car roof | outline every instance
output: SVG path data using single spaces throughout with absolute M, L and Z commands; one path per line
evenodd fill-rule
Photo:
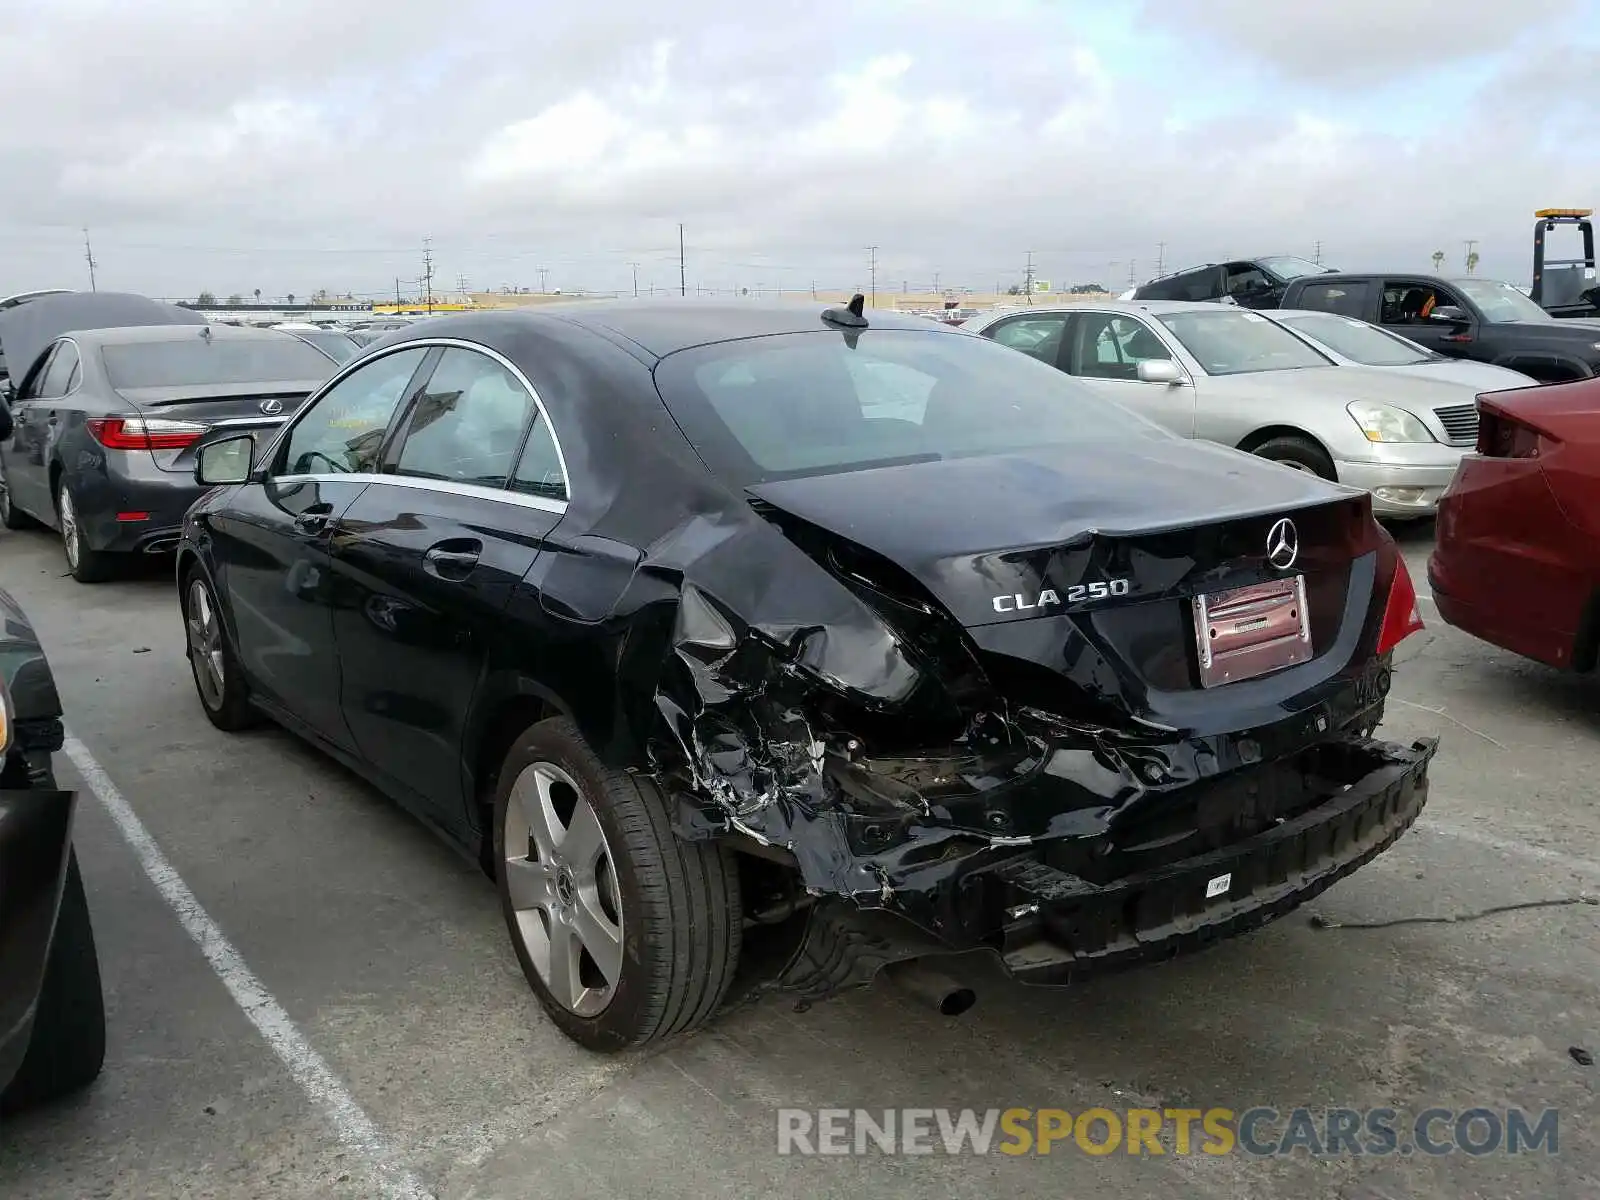
M 498 316 L 519 316 L 530 320 L 559 319 L 601 334 L 619 335 L 657 358 L 698 345 L 753 337 L 841 329 L 823 321 L 823 312 L 831 306 L 823 302 L 736 301 L 692 299 L 658 299 L 579 302 L 541 306 L 535 311 L 495 310 Z M 959 335 L 957 331 L 913 314 L 903 314 L 887 309 L 866 309 L 867 327 L 935 332 L 944 335 Z M 449 317 L 453 328 L 464 329 L 460 317 Z
M 1156 316 L 1187 312 L 1252 311 L 1213 301 L 1119 300 L 1095 300 L 1061 304 L 1010 307 L 983 314 L 983 324 L 988 324 L 991 320 L 1020 313 L 1069 313 L 1081 311 L 1120 312 L 1132 314 L 1145 313 Z

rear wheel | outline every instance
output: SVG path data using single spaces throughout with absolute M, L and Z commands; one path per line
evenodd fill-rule
M 1329 481 L 1337 481 L 1337 474 L 1332 460 L 1320 446 L 1306 438 L 1291 436 L 1283 436 L 1270 439 L 1253 448 L 1252 453 L 1293 469 L 1318 476 Z
M 0 522 L 6 529 L 19 530 L 35 527 L 36 523 L 33 519 L 13 505 L 8 482 L 4 479 L 4 474 L 0 472 Z
M 196 567 L 185 583 L 183 607 L 189 660 L 198 695 L 208 719 L 219 729 L 231 732 L 247 728 L 256 723 L 256 714 L 248 699 L 248 690 L 226 634 L 213 589 L 202 571 Z
M 79 511 L 69 488 L 64 479 L 56 484 L 56 506 L 64 551 L 70 574 L 80 583 L 92 583 L 105 581 L 114 575 L 117 559 L 114 554 L 95 550 L 89 546 L 82 526 Z
M 44 975 L 28 1049 L 15 1077 L 0 1097 L 0 1112 L 14 1111 L 57 1098 L 88 1085 L 101 1073 L 105 1047 L 105 1018 L 100 976 L 90 914 L 75 853 L 71 851 L 56 929 Z
M 532 726 L 511 748 L 500 774 L 493 815 L 496 878 L 511 939 L 525 975 L 547 1013 L 568 1036 L 593 1051 L 616 1051 L 669 1037 L 701 1025 L 717 1011 L 737 967 L 742 927 L 738 872 L 732 853 L 715 843 L 683 841 L 673 832 L 662 796 L 648 780 L 603 766 L 570 720 L 555 717 Z

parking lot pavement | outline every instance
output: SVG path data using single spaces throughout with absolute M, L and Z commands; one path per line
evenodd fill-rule
M 1058 1196 L 1339 1197 L 1356 1200 L 1600 1195 L 1592 1122 L 1596 1073 L 1567 1052 L 1600 1044 L 1600 909 L 1580 902 L 1600 888 L 1593 778 L 1600 765 L 1600 683 L 1538 669 L 1441 626 L 1425 602 L 1428 631 L 1404 644 L 1385 734 L 1442 737 L 1425 819 L 1389 853 L 1309 906 L 1261 932 L 1186 959 L 1064 992 L 1030 991 L 981 975 L 976 1009 L 945 1019 L 882 985 L 799 1013 L 774 1000 L 732 1012 L 707 1031 L 651 1054 L 601 1060 L 573 1048 L 546 1021 L 518 973 L 489 882 L 408 816 L 328 760 L 273 729 L 230 738 L 207 724 L 192 694 L 172 587 L 164 571 L 93 588 L 63 578 L 59 550 L 47 534 L 0 534 L 0 578 L 35 619 L 58 676 L 70 727 L 284 1017 L 278 1032 L 325 1062 L 339 1095 L 306 1091 L 305 1063 L 262 1035 L 184 927 L 109 815 L 63 762 L 63 777 L 85 795 L 78 837 L 102 954 L 110 1027 L 106 1074 L 85 1097 L 0 1126 L 0 1195 L 10 1200 L 67 1197 L 358 1197 L 404 1194 L 372 1168 L 388 1155 L 437 1196 L 475 1200 L 571 1195 Z M 1399 1108 L 1402 1122 L 1426 1107 L 1560 1109 L 1559 1154 L 1339 1157 L 1091 1154 L 1064 1142 L 1049 1155 L 804 1157 L 777 1154 L 778 1108 L 1278 1108 Z M 1569 903 L 1444 922 L 1387 924 L 1543 900 Z M 1426 528 L 1402 533 L 1413 574 L 1425 591 Z M 352 1110 L 372 1124 L 374 1141 L 348 1137 Z

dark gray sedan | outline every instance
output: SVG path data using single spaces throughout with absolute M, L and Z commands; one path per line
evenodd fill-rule
M 23 528 L 36 522 L 60 531 L 70 572 L 80 582 L 101 581 L 114 573 L 122 554 L 170 552 L 176 546 L 184 512 L 206 489 L 193 482 L 196 451 L 210 439 L 241 433 L 273 432 L 335 368 L 329 357 L 292 335 L 268 330 L 185 324 L 76 329 L 56 336 L 15 379 L 9 403 L 13 429 L 0 443 L 0 520 L 9 528 Z

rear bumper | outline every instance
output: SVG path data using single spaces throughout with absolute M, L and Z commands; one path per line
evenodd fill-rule
M 53 937 L 69 855 L 75 794 L 61 790 L 0 789 L 0 1091 L 9 1083 L 26 1052 L 43 975 Z
M 1061 985 L 1092 974 L 1176 956 L 1259 927 L 1304 903 L 1384 851 L 1414 822 L 1427 801 L 1429 764 L 1438 746 L 1433 738 L 1406 747 L 1348 735 L 1319 744 L 1296 759 L 1310 786 L 1321 790 L 1314 804 L 1256 834 L 1196 855 L 1110 880 L 1097 881 L 1055 866 L 1064 838 L 1036 842 L 1026 850 L 971 855 L 910 904 L 893 895 L 868 908 L 862 898 L 829 898 L 814 908 L 800 948 L 778 981 L 778 987 L 815 999 L 869 981 L 881 966 L 921 955 L 986 950 L 997 956 L 1009 975 L 1026 984 Z
M 80 521 L 92 550 L 128 553 L 175 551 L 186 510 L 209 490 L 185 474 L 162 471 L 152 463 L 124 471 L 114 471 L 98 478 L 82 480 L 76 492 Z

